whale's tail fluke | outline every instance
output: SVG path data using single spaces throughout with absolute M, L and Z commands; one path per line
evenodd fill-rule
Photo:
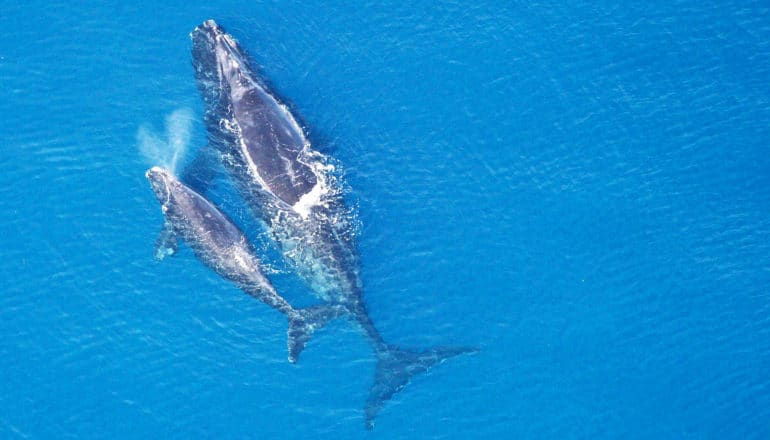
M 329 304 L 324 304 L 302 309 L 296 309 L 297 315 L 289 317 L 289 326 L 287 334 L 288 338 L 288 358 L 290 362 L 295 363 L 314 331 L 321 328 L 334 319 L 347 314 L 347 310 L 343 307 L 339 305 Z
M 466 347 L 443 347 L 430 349 L 423 351 L 413 351 L 403 350 L 389 345 L 386 349 L 378 350 L 377 355 L 378 359 L 376 367 L 374 383 L 371 388 L 365 408 L 365 419 L 367 428 L 371 430 L 374 426 L 374 420 L 384 403 L 407 385 L 413 376 L 427 371 L 433 366 L 439 364 L 452 357 L 463 354 L 477 352 L 478 348 Z

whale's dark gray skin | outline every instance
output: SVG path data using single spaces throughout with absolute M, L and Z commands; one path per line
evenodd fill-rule
M 312 150 L 306 135 L 289 110 L 268 89 L 237 42 L 213 21 L 208 20 L 191 32 L 193 62 L 196 78 L 205 106 L 205 121 L 209 136 L 209 143 L 219 151 L 226 172 L 252 211 L 265 225 L 299 275 L 308 283 L 317 296 L 331 304 L 341 304 L 366 333 L 378 358 L 374 382 L 365 409 L 367 427 L 372 428 L 376 415 L 384 403 L 405 386 L 413 375 L 422 372 L 450 357 L 475 350 L 467 348 L 437 348 L 418 352 L 403 350 L 386 343 L 369 317 L 363 299 L 356 244 L 345 220 L 347 211 L 342 198 L 331 181 L 320 154 Z
M 218 127 L 219 135 L 213 140 L 229 142 L 237 141 L 243 144 L 238 146 L 248 153 L 250 170 L 261 185 L 287 203 L 293 205 L 317 185 L 317 177 L 310 165 L 301 159 L 301 154 L 309 144 L 303 132 L 287 107 L 280 103 L 271 96 L 258 77 L 250 74 L 249 62 L 236 42 L 219 28 L 213 20 L 209 20 L 194 30 L 191 35 L 193 40 L 193 64 L 196 70 L 196 78 L 207 107 L 217 111 L 206 113 L 206 125 L 223 125 Z M 221 118 L 223 112 L 230 113 L 230 118 Z M 238 131 L 237 139 L 231 135 L 234 130 Z
M 182 175 L 178 178 L 187 186 L 191 189 L 203 195 L 209 187 L 216 174 L 216 170 L 214 166 L 217 160 L 214 156 L 215 155 L 213 149 L 207 146 L 200 149 L 195 157 L 194 161 L 184 168 Z M 176 253 L 178 246 L 176 235 L 169 222 L 165 222 L 155 243 L 155 258 L 161 260 Z
M 314 330 L 323 326 L 330 320 L 346 312 L 341 306 L 323 305 L 302 309 L 295 309 L 283 298 L 277 292 L 269 280 L 260 269 L 260 262 L 247 238 L 229 218 L 210 202 L 197 192 L 184 184 L 168 171 L 159 167 L 154 167 L 147 171 L 146 175 L 159 202 L 167 223 L 174 234 L 182 238 L 188 244 L 200 261 L 224 278 L 234 283 L 244 291 L 284 314 L 289 321 L 288 340 L 289 361 L 295 362 Z
M 213 150 L 207 146 L 199 149 L 198 153 L 195 157 L 194 161 L 184 168 L 183 172 L 179 178 L 188 187 L 202 195 L 207 190 L 216 174 L 215 164 L 217 160 L 214 156 Z M 155 247 L 155 256 L 158 260 L 162 260 L 167 256 L 175 254 L 178 248 L 177 237 L 169 223 L 165 222 L 156 242 Z

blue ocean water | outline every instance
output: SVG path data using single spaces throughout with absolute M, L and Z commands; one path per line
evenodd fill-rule
M 0 437 L 41 438 L 493 438 L 770 439 L 770 46 L 770 9 L 765 2 L 492 2 L 154 2 L 132 2 L 3 2 L 0 17 L 0 275 Z M 153 149 L 167 151 L 168 143 L 193 150 L 205 142 L 202 108 L 191 70 L 189 31 L 208 17 L 217 19 L 252 55 L 278 93 L 297 111 L 318 148 L 340 163 L 361 225 L 358 237 L 368 309 L 387 340 L 403 346 L 476 345 L 478 355 L 455 358 L 417 378 L 384 408 L 372 433 L 365 431 L 362 408 L 373 376 L 374 359 L 365 338 L 351 325 L 338 321 L 316 335 L 297 366 L 286 363 L 284 318 L 208 271 L 188 250 L 162 262 L 153 260 L 153 245 L 163 218 L 144 175 Z M 310 302 L 307 288 L 274 256 L 260 231 L 251 229 L 248 234 L 263 247 L 276 285 L 291 301 Z M 227 212 L 248 228 L 250 216 L 236 201 L 222 197 Z

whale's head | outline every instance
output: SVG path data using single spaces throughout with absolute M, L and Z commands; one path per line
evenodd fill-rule
M 190 34 L 192 42 L 192 61 L 198 86 L 208 110 L 213 111 L 220 111 L 228 106 L 233 94 L 248 83 L 252 78 L 249 60 L 237 42 L 220 26 L 213 20 L 207 20 L 195 28 Z
M 150 183 L 151 187 L 162 207 L 164 213 L 174 204 L 175 194 L 177 192 L 176 188 L 180 186 L 179 182 L 171 172 L 161 167 L 155 166 L 147 171 L 145 174 Z
M 208 78 L 215 81 L 219 76 L 219 61 L 217 55 L 218 51 L 227 50 L 222 38 L 227 34 L 214 20 L 207 20 L 195 28 L 190 35 L 192 42 L 192 62 L 195 69 L 197 78 Z

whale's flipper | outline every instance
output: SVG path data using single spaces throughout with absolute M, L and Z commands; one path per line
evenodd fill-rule
M 165 221 L 160 233 L 156 241 L 154 254 L 156 259 L 161 260 L 168 256 L 174 255 L 177 251 L 178 247 L 178 240 L 176 235 L 170 222 Z
M 378 359 L 376 367 L 374 383 L 371 388 L 365 408 L 365 419 L 367 428 L 372 429 L 374 425 L 374 420 L 384 403 L 406 386 L 414 375 L 428 371 L 431 367 L 457 355 L 468 353 L 475 353 L 479 349 L 467 347 L 445 347 L 431 349 L 419 352 L 404 350 L 389 345 L 389 348 L 377 352 Z
M 182 172 L 179 180 L 200 194 L 205 194 L 212 185 L 213 180 L 216 176 L 217 165 L 220 160 L 214 155 L 218 154 L 215 149 L 210 143 L 197 150 L 195 157 L 185 168 Z M 156 259 L 162 260 L 166 257 L 175 255 L 178 249 L 178 240 L 175 232 L 169 222 L 165 222 L 160 232 L 156 241 L 154 254 Z
M 288 347 L 288 358 L 291 363 L 297 362 L 299 356 L 303 349 L 315 330 L 320 329 L 332 320 L 347 314 L 347 309 L 339 305 L 324 304 L 303 309 L 296 309 L 297 315 L 293 317 L 289 317 L 288 339 L 287 343 Z

